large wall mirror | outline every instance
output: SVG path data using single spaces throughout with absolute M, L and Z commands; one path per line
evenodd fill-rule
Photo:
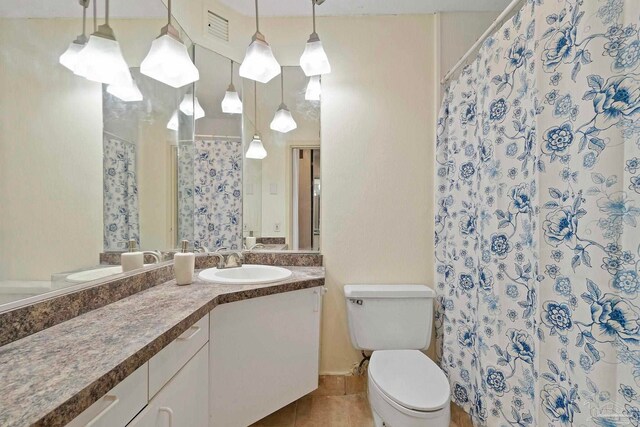
M 300 67 L 284 66 L 280 76 L 263 85 L 244 81 L 245 111 L 243 119 L 243 140 L 245 147 L 244 175 L 243 234 L 245 238 L 255 236 L 259 245 L 261 241 L 265 248 L 308 251 L 319 251 L 321 247 L 320 236 L 321 177 L 320 170 L 321 155 L 320 132 L 320 101 L 307 99 L 316 97 L 307 93 L 308 79 Z M 290 112 L 297 127 L 285 133 L 271 129 L 276 113 L 284 105 Z M 259 136 L 267 155 L 262 159 L 247 158 L 246 154 L 255 136 Z
M 321 181 L 320 102 L 314 86 L 298 66 L 284 66 L 280 76 L 263 85 L 239 78 L 239 63 L 191 41 L 177 21 L 173 20 L 201 76 L 196 83 L 174 88 L 140 73 L 140 64 L 165 22 L 163 9 L 157 16 L 122 19 L 112 16 L 111 23 L 141 98 L 111 91 L 107 86 L 79 77 L 59 63 L 59 56 L 82 29 L 82 20 L 56 17 L 0 17 L 0 94 L 0 122 L 3 133 L 0 146 L 0 312 L 122 273 L 118 258 L 134 241 L 139 250 L 150 252 L 144 262 L 167 261 L 182 239 L 190 240 L 193 250 L 320 251 Z M 273 130 L 271 124 L 282 103 L 286 106 L 297 126 L 292 131 Z M 256 134 L 267 154 L 261 159 L 246 157 Z
M 178 236 L 178 149 L 183 140 L 193 141 L 194 124 L 188 101 L 193 98 L 194 85 L 173 88 L 141 74 L 139 66 L 166 21 L 166 9 L 159 1 L 157 11 L 147 11 L 153 16 L 116 16 L 129 11 L 125 3 L 114 3 L 110 23 L 140 94 L 115 92 L 104 85 L 75 74 L 60 63 L 60 56 L 82 30 L 82 7 L 76 2 L 60 8 L 67 16 L 47 16 L 47 10 L 33 16 L 15 2 L 17 12 L 9 17 L 0 16 L 0 127 L 4 131 L 0 141 L 0 302 L 0 312 L 60 293 L 69 292 L 123 271 L 117 261 L 109 266 L 109 253 L 124 251 L 133 240 L 138 249 L 152 252 L 144 258 L 147 265 L 166 258 L 160 252 L 176 247 Z M 190 55 L 194 52 L 193 42 L 174 19 L 174 23 Z M 93 33 L 92 1 L 87 11 L 87 34 Z M 97 25 L 104 23 L 104 3 L 99 2 Z

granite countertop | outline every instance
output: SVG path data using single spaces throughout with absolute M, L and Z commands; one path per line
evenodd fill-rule
M 0 348 L 0 425 L 5 427 L 14 426 L 63 426 L 100 398 L 219 304 L 324 285 L 324 267 L 288 267 L 294 274 L 285 281 L 261 285 L 219 285 L 196 280 L 191 286 L 178 286 L 172 281 L 161 284 L 6 345 Z

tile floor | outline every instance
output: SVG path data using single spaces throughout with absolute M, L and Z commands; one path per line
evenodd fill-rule
M 374 427 L 367 398 L 364 393 L 357 394 L 330 396 L 308 395 L 296 401 L 252 425 L 251 427 Z
M 250 426 L 251 427 L 374 427 L 366 394 L 360 394 L 329 396 L 308 395 Z M 453 420 L 449 427 L 459 427 Z
M 255 423 L 251 427 L 373 427 L 373 421 L 366 393 L 367 376 L 320 376 L 318 389 L 306 396 L 296 401 Z M 452 421 L 449 427 L 469 427 L 473 425 L 468 420 L 468 415 L 458 408 L 452 408 Z

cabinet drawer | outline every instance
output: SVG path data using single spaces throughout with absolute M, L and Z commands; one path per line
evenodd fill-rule
M 207 427 L 209 415 L 208 404 L 208 359 L 209 349 L 207 343 L 196 354 L 160 391 L 149 403 L 147 407 L 130 423 L 128 427 L 157 427 L 161 426 L 178 427 Z
M 148 379 L 148 365 L 147 362 L 117 385 L 105 395 L 68 424 L 67 427 L 110 427 L 125 426 L 131 420 L 144 408 L 148 401 L 147 387 Z
M 155 396 L 158 392 L 208 341 L 209 337 L 209 315 L 206 315 L 170 344 L 149 360 L 149 398 Z

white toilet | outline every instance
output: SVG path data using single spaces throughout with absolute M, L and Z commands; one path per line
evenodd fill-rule
M 450 420 L 450 387 L 444 372 L 429 358 L 420 351 L 428 347 L 431 339 L 434 291 L 425 285 L 345 285 L 344 290 L 346 300 L 351 341 L 356 349 L 373 351 L 368 370 L 368 395 L 376 427 L 448 427 Z

